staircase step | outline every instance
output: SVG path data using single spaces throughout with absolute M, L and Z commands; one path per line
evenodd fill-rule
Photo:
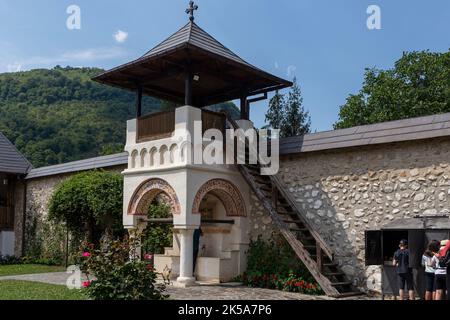
M 293 232 L 303 232 L 310 231 L 306 228 L 290 228 L 289 230 Z
M 334 283 L 331 283 L 332 286 L 343 286 L 352 285 L 352 282 L 338 282 Z
M 271 182 L 269 178 L 262 178 L 264 177 L 268 177 L 266 176 L 253 176 L 255 177 L 255 181 L 260 184 L 269 185 L 271 185 Z
M 328 267 L 338 267 L 338 264 L 337 264 L 333 262 L 329 263 L 323 263 L 323 266 Z
M 349 292 L 341 293 L 337 296 L 335 297 L 339 298 L 343 298 L 357 296 L 365 295 L 365 293 L 360 291 L 351 291 Z
M 286 223 L 292 224 L 291 223 L 299 224 L 303 224 L 304 223 L 300 220 L 290 219 L 283 219 L 282 221 Z
M 346 275 L 342 272 L 327 272 L 329 273 L 324 273 L 324 275 L 328 277 L 337 276 L 342 276 Z
M 253 165 L 247 164 L 243 166 L 246 166 L 244 167 L 253 171 L 256 171 L 260 172 L 260 167 L 256 165 Z

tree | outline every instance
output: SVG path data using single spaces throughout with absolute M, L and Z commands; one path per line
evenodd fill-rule
M 91 172 L 80 173 L 65 180 L 57 187 L 50 200 L 49 205 L 49 219 L 59 223 L 65 223 L 68 229 L 72 234 L 82 236 L 84 231 L 89 242 L 97 242 L 105 229 L 116 231 L 122 230 L 122 210 L 123 188 L 123 177 L 118 173 L 99 171 L 89 171 Z
M 305 110 L 302 104 L 303 103 L 303 99 L 301 95 L 301 90 L 297 82 L 296 77 L 293 80 L 293 86 L 292 86 L 285 104 L 284 111 L 285 115 L 280 129 L 281 129 L 280 135 L 283 137 L 287 137 L 308 134 L 310 131 L 311 120 L 310 117 L 309 112 Z
M 334 125 L 335 130 L 355 126 L 429 115 L 446 112 L 450 112 L 450 51 L 445 53 L 434 53 L 427 51 L 405 52 L 402 57 L 396 62 L 393 69 L 385 70 L 374 68 L 366 69 L 363 86 L 358 94 L 349 95 L 345 104 L 340 107 L 339 119 Z
M 278 89 L 275 94 L 271 99 L 269 103 L 269 107 L 267 112 L 265 116 L 265 120 L 268 124 L 268 127 L 274 129 L 281 129 L 282 126 L 284 121 L 284 112 L 285 102 L 284 95 L 279 93 Z
M 165 224 L 149 223 L 146 229 L 142 235 L 142 246 L 143 252 L 147 253 L 158 254 L 164 254 L 164 248 L 172 246 L 173 239 L 172 226 L 171 224 Z M 149 219 L 164 218 L 171 218 L 171 208 L 166 203 L 155 201 L 149 206 L 148 217 Z

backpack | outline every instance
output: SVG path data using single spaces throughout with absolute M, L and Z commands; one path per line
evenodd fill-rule
M 450 251 L 448 251 L 445 256 L 439 256 L 438 259 L 437 267 L 442 269 L 447 268 L 450 264 L 450 254 L 449 256 Z
M 449 267 L 450 265 L 450 250 L 448 250 L 445 256 L 445 257 L 442 258 L 442 266 Z M 440 259 L 441 261 L 441 258 Z

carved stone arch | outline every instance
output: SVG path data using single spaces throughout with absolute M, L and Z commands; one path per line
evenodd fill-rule
M 149 154 L 149 165 L 152 167 L 156 165 L 157 163 L 157 155 L 158 151 L 156 147 L 154 147 L 150 149 Z
M 168 145 L 162 145 L 159 150 L 160 157 L 159 161 L 159 165 L 167 165 L 170 160 L 169 154 L 169 150 L 167 146 Z
M 154 178 L 156 179 L 151 179 L 144 182 L 138 187 L 131 198 L 128 208 L 128 215 L 139 215 L 146 216 L 148 212 L 148 209 L 155 198 L 162 196 L 165 201 L 171 207 L 171 211 L 172 215 L 180 214 L 180 204 L 177 196 L 175 190 L 171 187 L 169 183 L 162 179 Z
M 227 216 L 239 216 L 246 217 L 247 215 L 245 203 L 243 198 L 237 187 L 232 183 L 224 179 L 214 179 L 205 183 L 198 191 L 194 199 L 192 210 L 192 214 L 200 214 L 200 205 L 202 200 L 208 193 L 213 195 L 217 197 L 222 203 L 225 208 Z
M 188 164 L 192 163 L 192 152 L 193 148 L 192 143 L 188 141 L 184 141 L 181 145 L 180 150 L 180 158 L 182 163 L 188 163 Z
M 178 163 L 180 160 L 180 158 L 178 144 L 175 143 L 171 145 L 169 150 L 170 154 L 170 162 L 171 164 Z
M 145 148 L 143 148 L 140 153 L 140 167 L 143 168 L 145 167 L 145 164 L 146 160 L 145 162 L 147 155 L 147 149 Z
M 131 161 L 130 165 L 132 169 L 136 168 L 138 155 L 138 151 L 137 150 L 133 150 L 130 155 Z

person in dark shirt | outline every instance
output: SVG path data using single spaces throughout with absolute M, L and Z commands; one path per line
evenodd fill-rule
M 409 253 L 408 244 L 407 240 L 404 239 L 400 241 L 399 248 L 394 255 L 393 265 L 396 267 L 396 271 L 398 279 L 400 300 L 404 300 L 405 294 L 405 285 L 408 292 L 409 298 L 411 300 L 415 300 L 414 295 L 413 276 L 412 269 L 409 264 Z

